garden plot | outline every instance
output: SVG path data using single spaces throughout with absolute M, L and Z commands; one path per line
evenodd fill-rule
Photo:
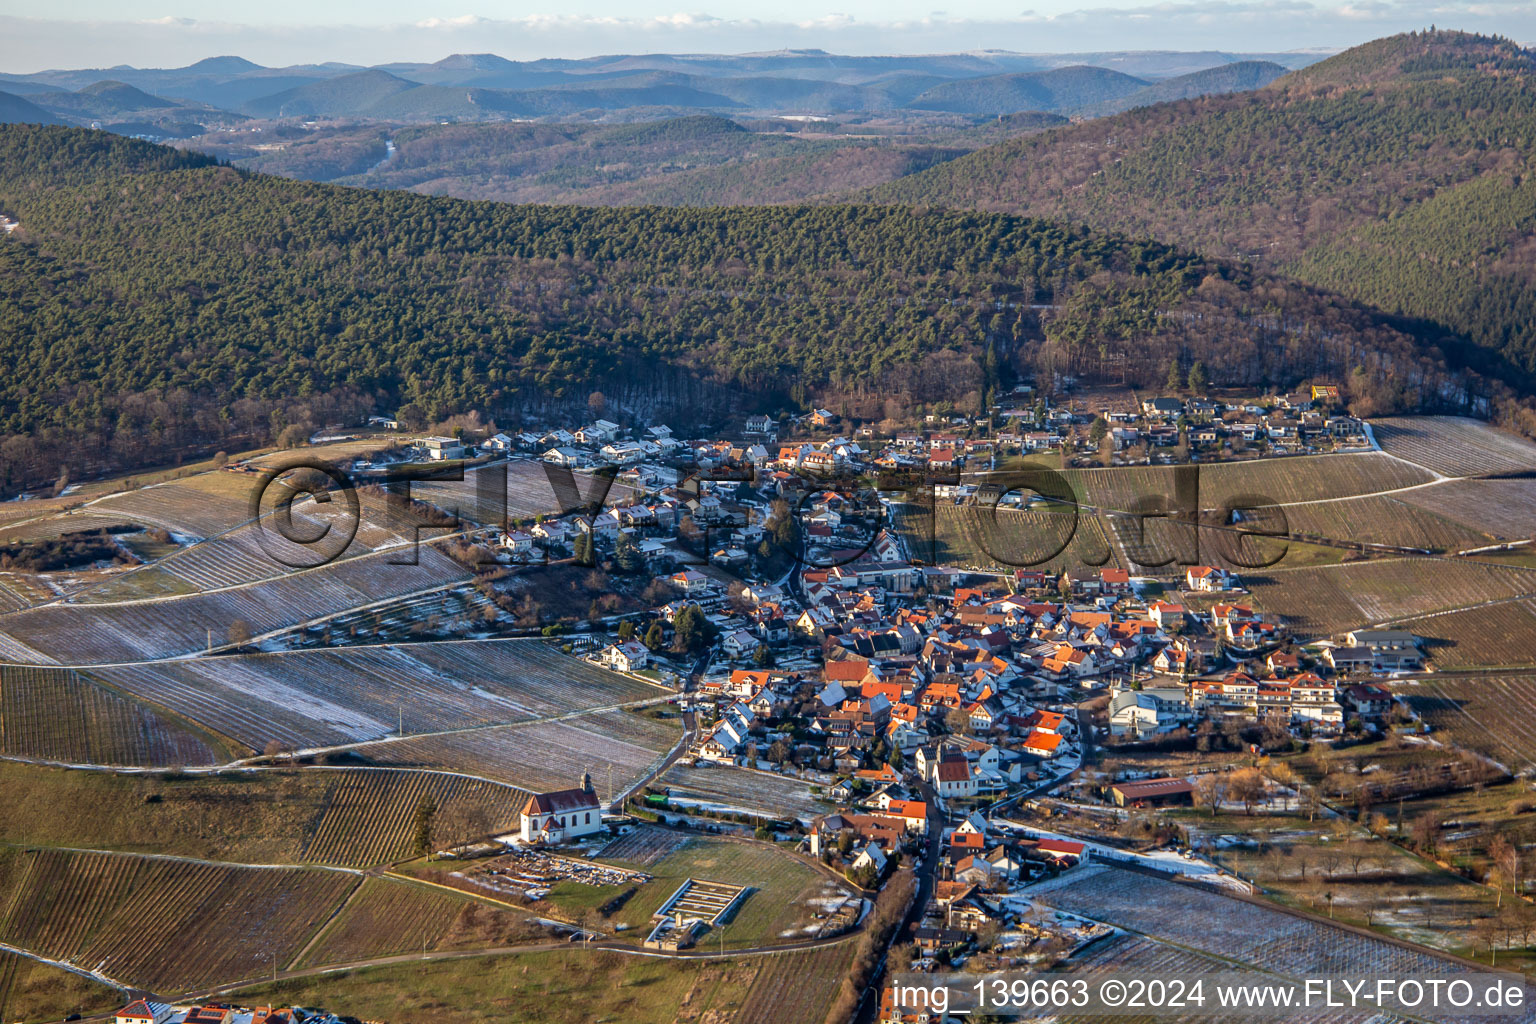
M 577 715 L 562 720 L 496 727 L 360 747 L 359 753 L 376 763 L 406 767 L 438 768 L 472 774 L 533 792 L 572 787 L 589 771 L 600 795 L 614 799 L 658 769 L 682 735 L 677 721 L 660 721 L 619 710 Z
M 673 831 L 648 825 L 637 825 L 627 833 L 611 841 L 598 852 L 597 856 L 604 859 L 617 860 L 648 867 L 665 858 L 683 846 L 688 839 Z
M 771 819 L 793 819 L 808 824 L 814 817 L 827 811 L 830 807 L 811 794 L 809 784 L 797 779 L 727 767 L 692 767 L 673 765 L 657 784 L 666 788 L 669 803 L 675 806 L 698 808 L 717 812 L 740 813 Z
M 469 572 L 433 547 L 423 545 L 416 565 L 390 564 L 387 551 L 234 589 L 153 600 L 91 605 L 56 604 L 0 616 L 0 659 L 33 663 L 86 664 L 145 660 L 191 654 L 224 643 L 237 622 L 257 636 L 389 598 L 468 580 Z
M 200 722 L 259 751 L 273 740 L 293 749 L 349 744 L 395 735 L 434 732 L 529 721 L 665 696 L 666 691 L 568 656 L 537 640 L 495 640 L 313 650 L 174 661 L 96 669 L 96 674 L 113 685 Z
M 1143 934 L 1159 940 L 1226 960 L 1292 977 L 1344 974 L 1355 976 L 1424 976 L 1465 971 L 1465 966 L 1426 950 L 1420 950 L 1229 897 L 1207 889 L 1111 868 L 1082 874 L 1035 896 L 1036 901 L 1052 908 Z
M 1371 422 L 1375 438 L 1384 451 L 1443 475 L 1455 477 L 1536 471 L 1536 445 L 1478 420 L 1456 417 L 1394 417 Z
M 23 666 L 0 666 L 0 754 L 70 763 L 134 766 L 209 765 L 227 759 L 200 736 L 182 724 L 80 676 L 72 670 Z

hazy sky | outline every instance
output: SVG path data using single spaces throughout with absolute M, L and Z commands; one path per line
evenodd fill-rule
M 1536 41 L 1536 0 L 1160 0 L 1110 0 L 1110 6 L 1092 7 L 1079 0 L 977 0 L 937 10 L 940 0 L 684 0 L 706 6 L 679 10 L 672 0 L 565 0 L 557 5 L 451 0 L 431 4 L 414 0 L 268 0 L 239 6 L 210 0 L 63 0 L 25 8 L 45 16 L 24 16 L 18 0 L 0 0 L 0 71 L 128 65 L 173 68 L 213 55 L 236 54 L 266 65 L 329 61 L 363 64 L 435 60 L 454 52 L 494 52 L 512 59 L 643 52 L 739 52 L 810 46 L 843 53 L 922 53 L 995 48 L 1027 52 L 1150 49 L 1266 51 L 1347 46 L 1386 34 L 1437 24 Z

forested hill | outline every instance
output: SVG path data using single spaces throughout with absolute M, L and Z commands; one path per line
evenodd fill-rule
M 1171 360 L 1203 360 L 1220 382 L 1289 385 L 1314 375 L 1346 380 L 1356 400 L 1379 407 L 1450 406 L 1487 389 L 1445 369 L 1434 349 L 1370 313 L 1333 298 L 1161 245 L 1004 215 L 872 206 L 701 209 L 532 207 L 343 188 L 258 175 L 100 132 L 12 125 L 0 130 L 0 208 L 22 226 L 0 242 L 1 468 L 10 486 L 53 477 L 63 463 L 82 469 L 156 461 L 236 436 L 265 440 L 289 425 L 320 426 L 412 402 L 433 418 L 474 410 L 503 419 L 602 387 L 619 407 L 697 422 L 751 405 L 770 409 L 816 402 L 879 417 L 888 403 L 974 402 L 1014 374 L 1064 372 L 1156 385 Z
M 1434 321 L 1527 373 L 1536 372 L 1536 294 L 1528 243 L 1536 223 L 1529 182 L 1536 165 L 1536 55 L 1506 40 L 1442 31 L 1380 39 L 1292 73 L 1257 91 L 1162 104 L 1002 143 L 867 192 L 876 201 L 914 202 L 1066 219 L 1188 247 L 1219 259 L 1244 260 L 1339 291 L 1387 310 Z

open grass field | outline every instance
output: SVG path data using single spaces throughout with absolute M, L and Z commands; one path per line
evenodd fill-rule
M 343 768 L 284 769 L 172 777 L 72 771 L 0 762 L 0 843 L 68 846 L 266 864 L 318 863 L 365 868 L 401 859 L 412 854 L 415 810 L 424 798 L 437 807 L 441 822 L 453 821 L 471 808 L 480 810 L 487 830 L 511 827 L 525 795 L 508 787 L 441 773 Z
M 615 798 L 631 785 L 654 770 L 682 736 L 681 721 L 674 719 L 657 720 L 626 711 L 606 711 L 571 716 L 560 720 L 498 727 L 376 744 L 361 748 L 357 752 L 375 764 L 409 767 L 434 768 L 469 773 L 532 792 L 577 786 L 583 772 L 590 772 L 600 798 L 608 799 L 610 777 Z
M 1334 566 L 1298 569 L 1277 568 L 1245 574 L 1243 580 L 1257 606 L 1265 612 L 1281 615 L 1292 628 L 1303 635 L 1327 635 L 1372 624 L 1401 620 L 1436 611 L 1473 606 L 1492 600 L 1536 594 L 1536 571 L 1451 559 L 1405 558 L 1366 561 Z
M 1462 676 L 1446 676 L 1393 687 L 1431 727 L 1435 734 L 1457 745 L 1486 754 L 1515 773 L 1536 766 L 1536 674 L 1481 674 Z
M 781 819 L 797 819 L 808 824 L 811 819 L 832 809 L 832 805 L 812 794 L 808 784 L 800 780 L 727 767 L 689 767 L 675 764 L 657 783 L 668 789 L 669 800 L 675 806 L 696 806 L 718 811 L 743 811 L 757 815 Z
M 502 946 L 528 941 L 544 934 L 527 916 L 485 904 L 471 897 L 388 878 L 372 877 L 366 879 L 294 967 L 354 962 L 403 953 Z
M 1536 666 L 1536 600 L 1523 600 L 1404 620 L 1399 626 L 1425 638 L 1425 649 L 1432 667 L 1442 672 L 1474 668 L 1502 668 Z
M 3 866 L 5 911 L 0 927 L 4 942 L 63 961 L 85 965 L 121 982 L 169 993 L 227 980 L 260 976 L 275 956 L 280 964 L 292 958 L 360 880 L 358 876 L 330 871 L 251 868 L 150 859 L 129 855 L 39 850 L 10 852 Z
M 1293 978 L 1327 974 L 1378 975 L 1434 975 L 1456 969 L 1454 963 L 1425 950 L 1419 950 L 1331 926 L 1328 922 L 1298 917 L 1206 889 L 1108 868 L 1084 875 L 1072 883 L 1039 894 L 1038 901 L 1053 908 L 1125 928 L 1174 945 Z
M 229 760 L 229 751 L 185 723 L 135 702 L 68 669 L 0 665 L 0 754 L 70 763 L 160 767 L 210 765 Z
M 93 670 L 101 679 L 139 698 L 176 711 L 260 752 L 271 739 L 295 749 L 376 740 L 389 735 L 425 733 L 528 721 L 666 696 L 669 691 L 571 657 L 539 640 L 490 640 L 322 649 L 123 666 Z
M 1387 452 L 1443 475 L 1453 477 L 1529 471 L 1536 471 L 1536 445 L 1478 420 L 1455 417 L 1395 417 L 1372 421 L 1371 425 L 1378 444 Z
M 120 1007 L 126 1000 L 120 992 L 94 979 L 8 951 L 0 951 L 0 1020 L 20 1022 L 61 1020 L 72 1014 L 89 1014 L 109 1011 Z
M 813 936 L 818 925 L 817 912 L 840 900 L 849 890 L 792 855 L 764 843 L 697 837 L 649 866 L 613 860 L 614 865 L 639 869 L 654 876 L 612 916 L 612 922 L 630 924 L 630 934 L 638 943 L 646 934 L 651 915 L 684 880 L 691 878 L 751 887 L 752 891 L 725 926 L 724 948 L 753 946 Z M 564 899 L 601 903 L 622 891 L 619 887 L 575 886 L 563 883 L 548 898 L 558 907 Z M 703 942 L 717 947 L 721 937 L 712 931 Z
M 127 603 L 83 605 L 56 604 L 0 615 L 0 659 L 35 664 L 93 664 L 161 658 L 194 653 L 227 641 L 232 624 L 243 623 L 256 636 L 397 596 L 465 581 L 471 574 L 433 547 L 422 545 L 416 565 L 390 564 L 400 554 L 388 551 L 286 575 L 235 589 Z
M 1017 567 L 1057 570 L 1088 564 L 1117 565 L 1098 517 L 1087 513 L 1079 515 L 968 505 L 940 504 L 932 507 L 901 502 L 892 506 L 895 525 L 911 558 L 932 564 L 1007 570 Z
M 327 1006 L 368 1021 L 435 1021 L 444 1024 L 501 1024 L 509 1019 L 532 1024 L 589 1024 L 604 1021 L 632 1024 L 727 1024 L 747 1020 L 738 1015 L 755 979 L 782 956 L 703 961 L 642 957 L 610 951 L 570 949 L 397 965 L 336 973 L 251 987 L 238 993 L 241 1002 Z

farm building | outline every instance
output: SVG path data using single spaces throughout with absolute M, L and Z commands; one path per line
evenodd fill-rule
M 584 774 L 580 788 L 536 794 L 530 798 L 521 813 L 521 837 L 526 842 L 563 842 L 598 832 L 602 827 L 602 810 L 589 774 Z
M 1116 805 L 1122 807 L 1145 807 L 1175 805 L 1190 805 L 1193 801 L 1193 785 L 1185 778 L 1166 778 L 1132 782 L 1117 783 L 1108 790 Z

